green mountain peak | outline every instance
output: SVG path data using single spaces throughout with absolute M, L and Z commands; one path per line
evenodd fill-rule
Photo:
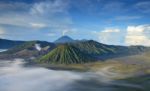
M 68 64 L 81 63 L 85 63 L 91 61 L 92 61 L 92 57 L 91 57 L 87 54 L 81 51 L 79 51 L 81 50 L 73 46 L 68 44 L 63 44 L 65 45 L 61 45 L 56 48 L 50 52 L 46 55 L 39 59 L 41 60 L 38 61 L 42 62 L 47 63 L 64 64 Z

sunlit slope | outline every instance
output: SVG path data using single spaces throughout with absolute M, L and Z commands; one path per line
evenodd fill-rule
M 94 58 L 88 54 L 83 52 L 79 49 L 71 45 L 65 44 L 63 45 L 61 45 L 56 48 L 50 52 L 46 55 L 41 58 L 40 57 L 40 62 L 48 63 L 52 63 L 65 64 L 80 63 L 84 63 L 96 60 Z
M 141 53 L 147 51 L 149 51 L 150 49 L 149 47 L 139 46 L 123 46 L 113 45 L 109 45 L 97 42 L 98 41 L 91 40 L 88 40 L 84 41 L 79 41 L 72 43 L 69 44 L 78 48 L 82 51 L 87 53 L 91 55 L 98 56 L 102 56 L 100 57 L 104 56 L 108 57 L 111 56 L 115 56 L 119 55 L 117 56 L 123 55 L 123 56 L 127 55 L 131 55 Z
M 101 54 L 114 53 L 116 52 L 115 49 L 116 48 L 110 47 L 101 43 L 97 42 L 93 40 L 88 40 L 86 41 L 80 41 L 70 44 L 71 45 L 72 45 L 78 48 L 82 51 L 87 52 L 89 54 L 97 55 Z

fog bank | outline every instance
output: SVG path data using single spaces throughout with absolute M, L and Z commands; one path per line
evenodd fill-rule
M 139 89 L 137 88 L 141 89 L 139 86 L 130 84 L 123 83 L 121 84 L 116 83 L 114 80 L 110 79 L 110 75 L 114 75 L 112 74 L 108 74 L 108 72 L 103 72 L 104 70 L 100 72 L 96 73 L 90 72 L 77 72 L 52 70 L 40 67 L 25 67 L 24 65 L 25 61 L 21 59 L 14 59 L 16 60 L 11 61 L 13 60 L 7 61 L 9 60 L 1 60 L 0 63 L 0 91 L 112 91 L 117 89 L 112 86 L 115 85 L 123 87 L 129 87 Z

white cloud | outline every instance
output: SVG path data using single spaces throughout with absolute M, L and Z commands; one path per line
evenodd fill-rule
M 121 44 L 121 40 L 123 37 L 120 29 L 114 28 L 116 29 L 106 29 L 102 31 L 96 32 L 98 31 L 92 31 L 93 34 L 97 36 L 98 36 L 98 41 L 102 43 L 109 44 L 117 45 Z
M 45 14 L 49 13 L 50 14 L 54 13 L 63 12 L 63 14 L 65 10 L 66 11 L 67 6 L 66 8 L 66 3 L 67 2 L 63 3 L 63 0 L 56 0 L 54 1 L 48 1 L 36 3 L 32 6 L 30 13 L 33 14 Z
M 150 25 L 140 25 L 138 26 L 128 26 L 127 31 L 127 33 L 125 41 L 127 45 L 139 45 L 150 46 Z
M 41 51 L 42 48 L 41 48 L 40 44 L 35 44 L 35 48 L 39 51 Z
M 119 32 L 121 31 L 118 29 L 106 29 L 100 32 L 106 33 Z
M 122 30 L 121 32 L 121 30 L 117 28 L 113 29 L 106 29 L 102 31 L 92 31 L 92 34 L 96 35 L 99 42 L 107 44 L 120 45 L 137 45 L 150 46 L 150 25 L 140 25 L 136 26 L 129 26 L 124 30 L 126 31 Z
M 20 30 L 24 30 L 22 29 L 28 28 L 29 32 L 31 29 L 31 31 L 35 29 L 46 28 L 44 27 L 49 28 L 50 31 L 56 32 L 56 31 L 60 33 L 64 28 L 65 27 L 71 28 L 67 26 L 69 26 L 73 23 L 72 22 L 71 18 L 68 13 L 68 4 L 67 0 L 65 0 L 67 2 L 64 2 L 64 0 L 46 0 L 47 1 L 42 1 L 33 3 L 25 6 L 25 8 L 18 8 L 22 5 L 23 7 L 23 4 L 19 2 L 17 3 L 9 3 L 9 5 L 0 6 L 1 7 L 3 7 L 5 11 L 7 10 L 7 12 L 3 12 L 4 13 L 0 14 L 0 24 L 3 25 L 8 25 L 16 27 L 16 31 L 18 27 L 19 29 Z M 14 9 L 11 9 L 12 6 Z M 7 8 L 7 6 L 9 6 L 8 9 Z M 13 10 L 15 9 L 19 9 L 17 10 Z
M 70 30 L 63 30 L 62 33 L 63 36 L 67 34 L 69 31 Z
M 1 2 L 0 5 L 3 9 L 0 8 L 0 25 L 7 30 L 7 35 L 0 35 L 0 37 L 11 39 L 24 40 L 40 40 L 53 41 L 54 36 L 58 35 L 56 36 L 62 35 L 63 30 L 68 30 L 67 34 L 69 34 L 73 33 L 72 30 L 72 23 L 73 25 L 72 19 L 69 14 L 68 11 L 69 4 L 68 0 L 42 0 L 28 4 L 24 6 L 21 2 L 16 3 L 14 2 L 9 3 L 9 5 L 3 4 L 3 6 L 1 6 Z M 32 34 L 36 35 L 37 36 L 32 36 Z M 51 37 L 50 39 L 47 37 Z M 40 31 L 35 31 L 38 30 Z M 22 7 L 24 8 L 21 8 Z
M 34 28 L 39 29 L 37 28 L 42 28 L 47 27 L 47 25 L 42 23 L 30 23 L 30 25 Z
M 77 30 L 73 28 L 64 28 L 66 29 L 62 30 L 62 36 L 73 33 L 77 32 Z

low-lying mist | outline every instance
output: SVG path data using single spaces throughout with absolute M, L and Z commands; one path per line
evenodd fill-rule
M 25 62 L 24 60 L 20 59 L 17 59 L 13 60 L 1 60 L 0 63 L 0 91 L 115 91 L 120 91 L 116 88 L 112 86 L 118 86 L 128 88 L 126 87 L 137 89 L 141 89 L 139 86 L 125 83 L 119 83 L 109 78 L 109 76 L 112 74 L 105 74 L 105 72 L 95 72 L 97 73 L 91 72 L 77 72 L 69 71 L 51 70 L 46 68 L 38 67 L 28 67 L 24 66 Z
M 3 52 L 7 50 L 8 49 L 0 49 L 0 52 Z

